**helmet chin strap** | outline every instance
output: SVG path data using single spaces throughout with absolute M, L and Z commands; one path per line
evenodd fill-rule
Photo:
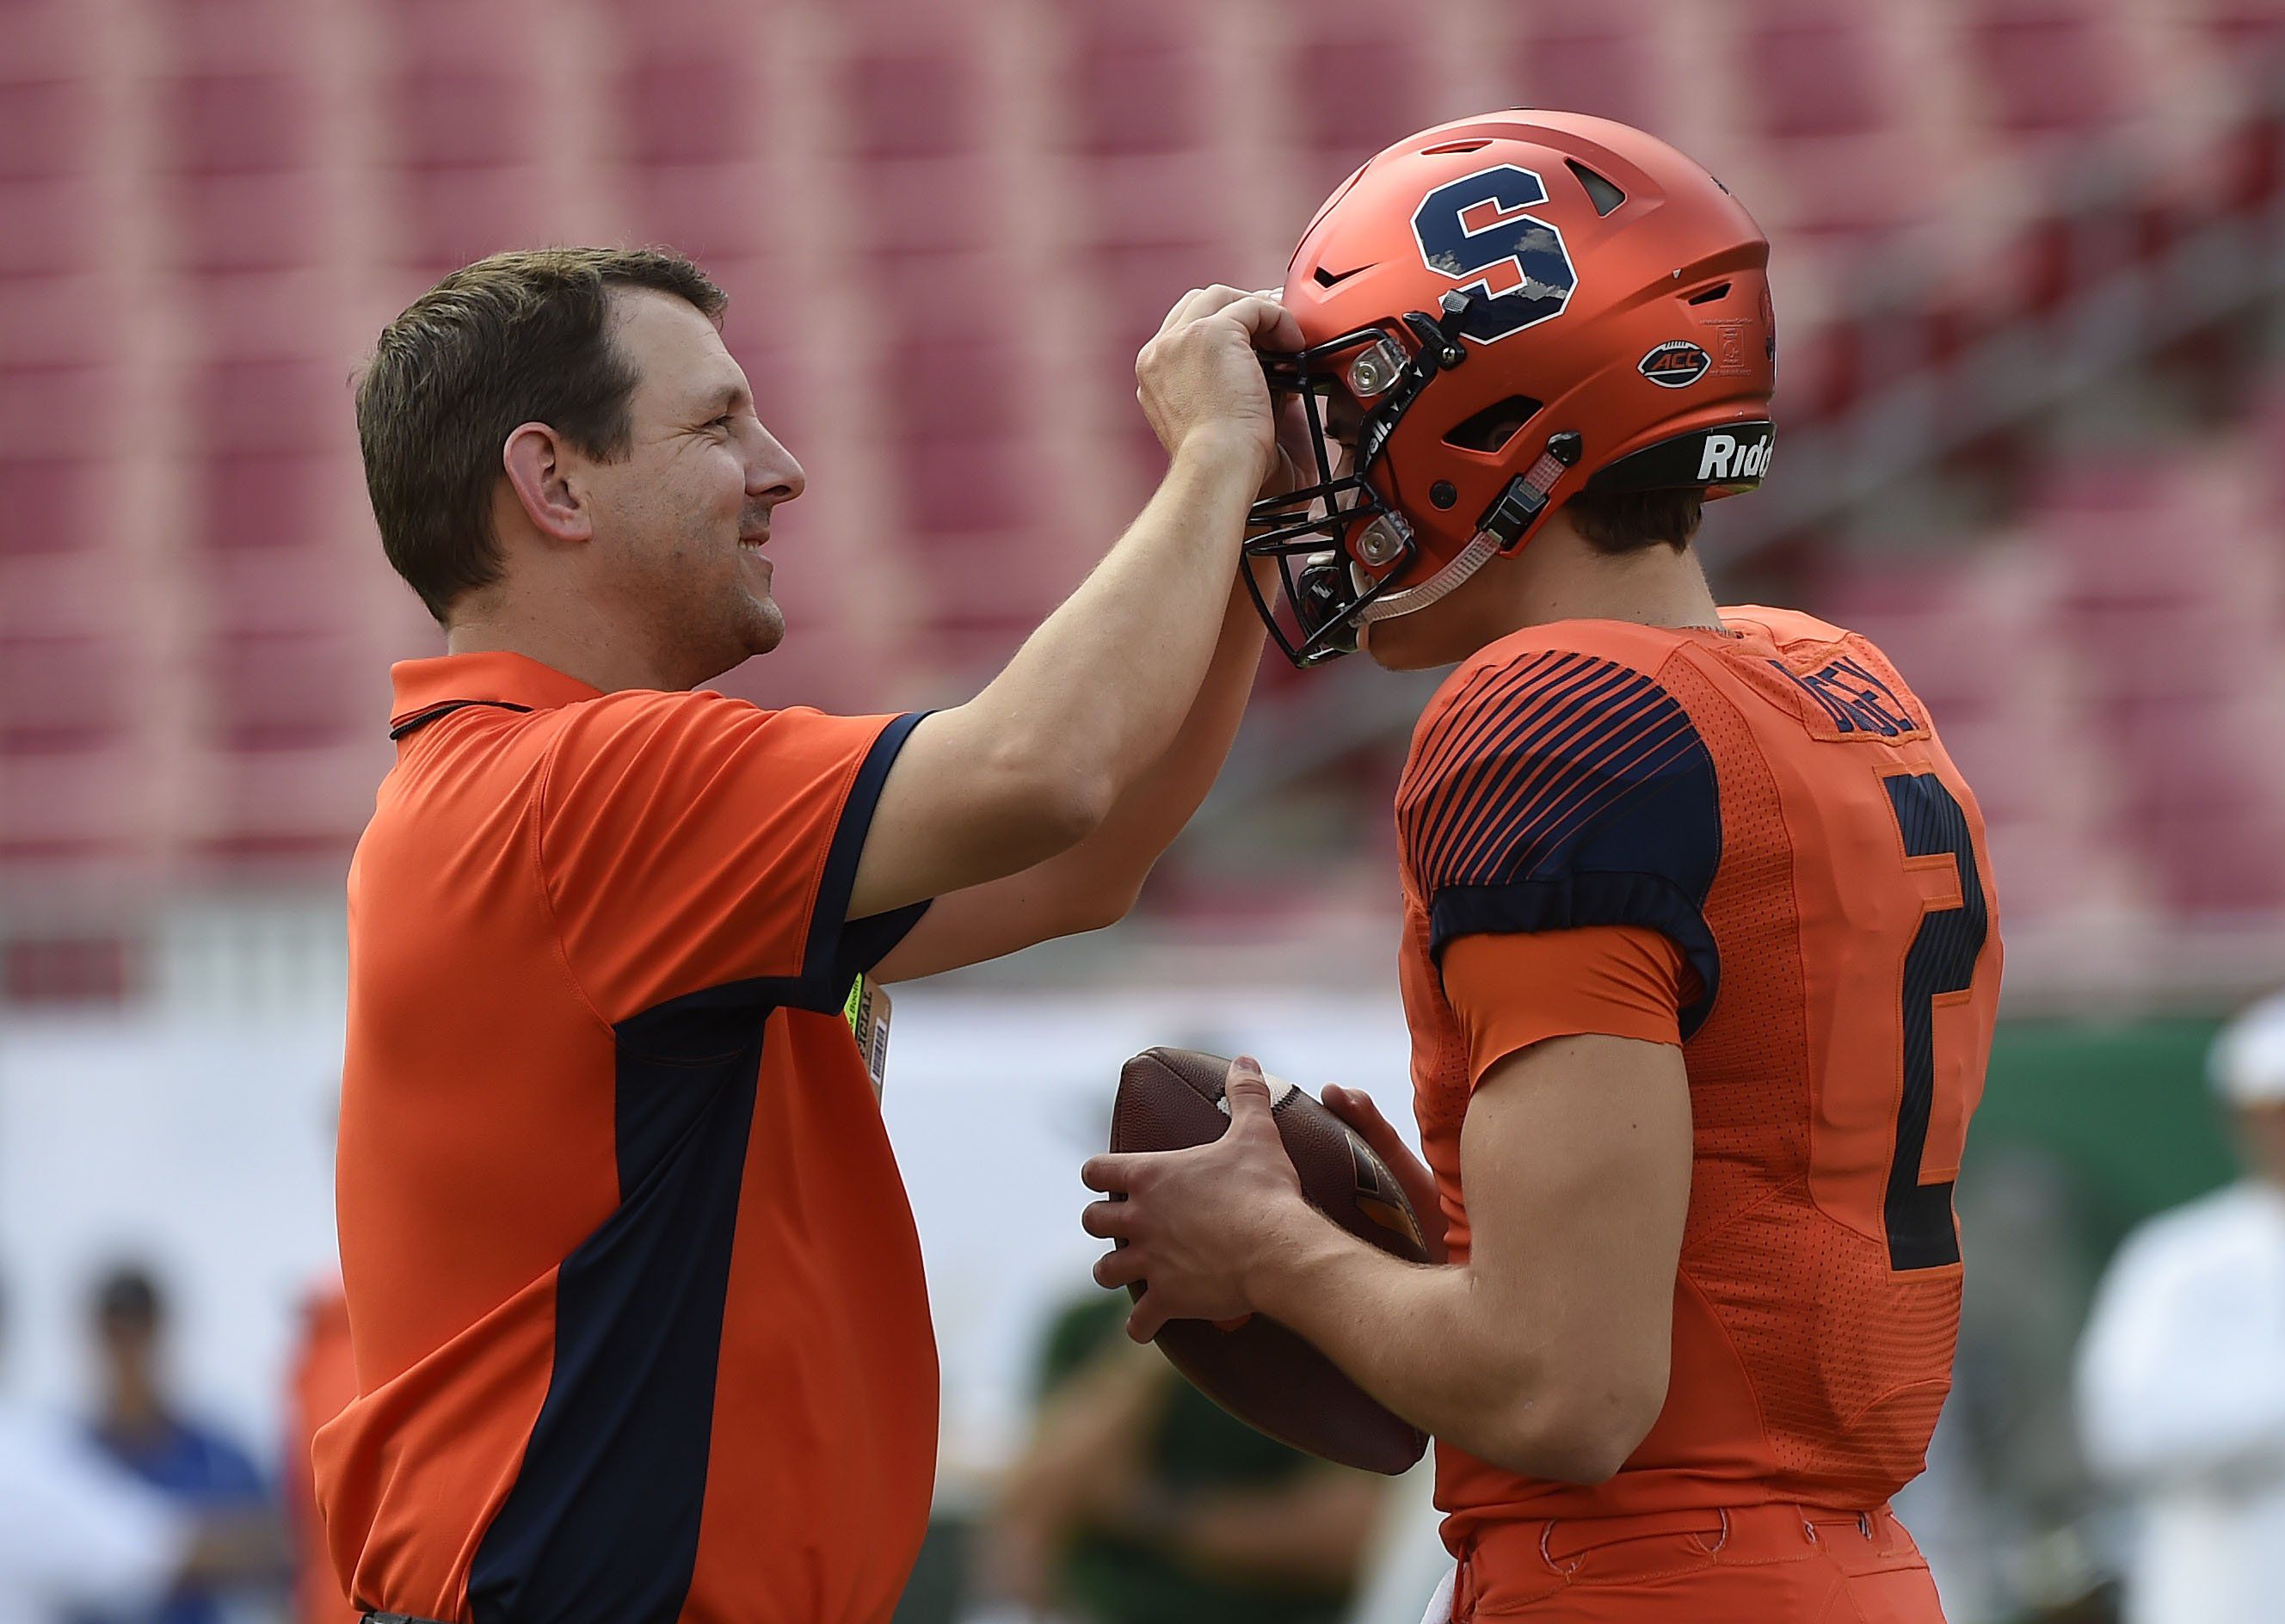
M 1357 612 L 1353 620 L 1360 626 L 1413 613 L 1431 606 L 1454 592 L 1502 549 L 1498 537 L 1488 531 L 1480 532 L 1466 548 L 1430 578 L 1413 586 L 1374 599 Z
M 1551 435 L 1543 452 L 1525 474 L 1514 479 L 1487 514 L 1468 546 L 1431 577 L 1415 586 L 1382 596 L 1363 606 L 1352 619 L 1358 626 L 1423 610 L 1453 592 L 1496 554 L 1519 545 L 1544 512 L 1549 494 L 1566 471 L 1577 463 L 1580 454 L 1580 436 L 1568 432 Z M 1356 580 L 1360 592 L 1370 584 L 1366 579 Z M 1353 578 L 1362 573 L 1352 564 Z

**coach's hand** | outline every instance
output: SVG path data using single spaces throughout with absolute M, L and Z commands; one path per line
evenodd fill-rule
M 1148 1342 L 1169 1319 L 1203 1319 L 1227 1324 L 1253 1313 L 1257 1273 L 1271 1265 L 1295 1226 L 1325 1222 L 1307 1204 L 1273 1118 L 1270 1092 L 1257 1063 L 1243 1056 L 1233 1062 L 1224 1087 L 1231 1120 L 1220 1140 L 1180 1151 L 1096 1155 L 1081 1170 L 1088 1188 L 1126 1198 L 1095 1202 L 1084 1211 L 1081 1223 L 1090 1235 L 1127 1243 L 1097 1261 L 1093 1277 L 1105 1288 L 1147 1283 L 1127 1325 L 1131 1338 Z
M 1257 483 L 1269 477 L 1277 466 L 1276 420 L 1258 351 L 1300 349 L 1302 335 L 1293 318 L 1273 298 L 1219 285 L 1191 292 L 1177 303 L 1136 358 L 1137 397 L 1158 438 L 1172 456 L 1190 443 L 1222 442 L 1242 449 L 1253 459 Z

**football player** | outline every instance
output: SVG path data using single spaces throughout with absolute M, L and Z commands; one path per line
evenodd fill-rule
M 1887 1502 L 1918 1471 L 1949 1385 L 1962 1276 L 1951 1188 L 1987 1061 L 2001 966 L 1990 867 L 1977 805 L 1904 679 L 1866 639 L 1794 609 L 1716 606 L 1690 545 L 1705 499 L 1753 489 L 1769 466 L 1776 349 L 1764 237 L 1745 208 L 1699 165 L 1639 130 L 1586 116 L 1515 110 L 1436 127 L 1385 151 L 1345 183 L 1307 230 L 1284 294 L 1309 347 L 1276 374 L 1318 428 L 1315 482 L 1253 511 L 1252 550 L 1281 568 L 1274 634 L 1298 665 L 1359 647 L 1392 670 L 1457 665 L 1418 722 L 1396 797 L 1405 923 L 1399 958 L 1424 1167 L 1361 1093 L 1329 1087 L 1325 1099 L 1407 1178 L 1416 1208 L 1443 1221 L 1442 1263 L 1410 1266 L 1351 1237 L 1302 1201 L 1253 1063 L 1233 1065 L 1225 1138 L 1190 1152 L 1095 1158 L 1086 1228 L 1125 1243 L 1095 1270 L 1105 1286 L 1147 1281 L 1128 1329 L 1146 1339 L 1168 1320 L 1268 1314 L 1311 1338 L 1378 1400 L 1435 1435 L 1444 1539 L 1457 1563 L 1429 1618 L 1936 1624 L 1943 1615 L 1925 1564 Z

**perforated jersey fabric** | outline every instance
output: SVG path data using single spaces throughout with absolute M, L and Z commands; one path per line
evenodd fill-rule
M 1950 1379 L 1962 1276 L 1950 1189 L 1988 1060 L 2002 962 L 1982 815 L 1916 695 L 1865 639 L 1795 611 L 1744 606 L 1722 611 L 1725 630 L 1669 629 L 1583 620 L 1527 629 L 1488 647 L 1453 673 L 1422 716 L 1396 800 L 1406 916 L 1399 963 L 1412 1039 L 1416 1111 L 1458 1261 L 1469 1254 L 1458 1144 L 1472 1091 L 1469 1049 L 1438 967 L 1448 944 L 1472 934 L 1623 926 L 1660 930 L 1687 963 L 1677 1014 L 1692 1098 L 1696 1159 L 1675 1298 L 1671 1385 L 1661 1418 L 1621 1471 L 1601 1486 L 1535 1482 L 1439 1444 L 1438 1490 L 1449 1545 L 1463 1554 L 1499 1523 L 1787 1502 L 1821 1510 L 1872 1511 L 1918 1472 Z

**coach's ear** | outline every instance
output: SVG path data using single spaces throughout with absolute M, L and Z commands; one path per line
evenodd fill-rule
M 580 543 L 593 538 L 592 513 L 569 476 L 573 459 L 569 446 L 552 426 L 538 421 L 523 423 L 511 432 L 503 449 L 503 467 L 510 492 L 525 522 L 545 539 L 561 543 Z

